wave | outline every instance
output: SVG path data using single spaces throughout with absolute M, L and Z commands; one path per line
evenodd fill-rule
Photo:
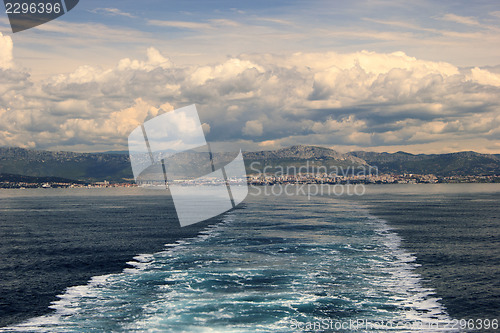
M 350 203 L 319 198 L 315 201 L 267 199 L 263 198 L 242 209 L 228 213 L 220 223 L 207 228 L 194 237 L 167 244 L 163 252 L 136 255 L 122 273 L 93 277 L 87 285 L 71 287 L 50 306 L 55 312 L 46 316 L 38 317 L 0 331 L 61 332 L 104 331 L 247 332 L 291 331 L 294 323 L 343 322 L 350 320 L 396 321 L 418 323 L 423 326 L 449 321 L 449 316 L 432 289 L 422 287 L 421 278 L 416 272 L 416 257 L 401 247 L 401 239 L 384 220 L 369 215 L 364 208 Z

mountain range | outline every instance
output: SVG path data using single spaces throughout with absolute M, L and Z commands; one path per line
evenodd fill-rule
M 380 173 L 395 174 L 433 174 L 439 176 L 496 175 L 500 175 L 500 155 L 488 154 L 482 154 L 470 151 L 444 154 L 412 154 L 404 152 L 388 153 L 382 153 L 359 151 L 343 153 L 324 147 L 298 145 L 271 151 L 245 152 L 244 157 L 248 172 L 253 173 L 266 167 L 266 172 L 274 172 L 277 167 L 284 168 L 288 167 L 313 166 L 361 167 L 376 166 Z M 92 153 L 59 152 L 34 150 L 10 147 L 0 147 L 0 174 L 11 174 L 35 177 L 58 177 L 81 181 L 100 181 L 104 180 L 120 182 L 133 182 L 133 177 L 128 155 L 124 152 Z M 214 154 L 214 161 L 221 159 L 223 154 Z

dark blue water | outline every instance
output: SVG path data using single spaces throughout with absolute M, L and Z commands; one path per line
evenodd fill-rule
M 245 332 L 296 331 L 297 325 L 328 325 L 330 331 L 346 331 L 333 329 L 331 325 L 352 321 L 406 323 L 426 328 L 445 325 L 455 318 L 498 318 L 498 284 L 499 186 L 483 188 L 436 186 L 430 187 L 374 187 L 362 198 L 287 196 L 249 196 L 243 205 L 210 224 L 182 234 L 178 229 L 162 229 L 164 220 L 172 220 L 171 209 L 157 196 L 135 194 L 126 196 L 107 193 L 106 197 L 75 195 L 78 205 L 69 204 L 59 213 L 42 211 L 58 208 L 44 196 L 35 195 L 24 199 L 2 198 L 6 215 L 15 214 L 17 207 L 42 226 L 57 224 L 56 230 L 65 229 L 64 218 L 74 224 L 64 232 L 80 235 L 81 243 L 66 242 L 54 237 L 55 231 L 37 234 L 42 243 L 66 244 L 57 247 L 74 249 L 65 256 L 66 260 L 86 254 L 91 258 L 110 253 L 124 253 L 128 249 L 120 239 L 127 239 L 131 232 L 142 235 L 115 266 L 128 261 L 128 269 L 94 275 L 89 282 L 68 282 L 74 274 L 61 266 L 54 266 L 70 288 L 60 292 L 50 305 L 53 312 L 30 319 L 17 326 L 12 326 L 6 331 L 86 332 L 90 331 Z M 37 288 L 33 280 L 24 280 L 36 266 L 10 264 L 5 270 L 11 272 L 10 280 L 19 283 L 19 288 Z M 2 237 L 20 240 L 30 234 L 29 223 L 20 212 L 17 237 L 2 233 Z M 31 241 L 14 246 L 14 241 L 3 247 L 9 253 L 35 247 Z M 47 250 L 47 245 L 34 258 L 45 262 L 62 257 Z M 114 230 L 104 237 L 99 222 Z M 158 250 L 145 251 L 144 243 L 157 244 Z M 93 271 L 91 260 L 81 271 Z M 388 331 L 383 326 L 364 331 Z M 72 214 L 75 210 L 86 211 L 88 215 Z M 96 264 L 106 266 L 104 255 Z M 88 222 L 96 222 L 94 233 Z M 30 213 L 22 207 L 31 207 Z M 41 284 L 46 275 L 39 278 Z
M 493 184 L 476 185 L 450 184 L 442 185 L 398 187 L 390 186 L 373 190 L 367 195 L 361 198 L 370 208 L 371 213 L 386 220 L 398 235 L 402 237 L 402 244 L 409 252 L 415 253 L 419 266 L 415 271 L 423 277 L 423 284 L 436 290 L 451 315 L 455 318 L 477 319 L 492 318 L 500 319 L 500 186 Z
M 120 272 L 127 266 L 126 262 L 130 260 L 139 253 L 152 253 L 162 250 L 165 243 L 196 235 L 198 231 L 215 221 L 181 229 L 178 224 L 170 197 L 158 191 L 151 192 L 138 189 L 37 189 L 33 190 L 0 190 L 0 327 L 50 312 L 49 306 L 68 286 L 84 284 L 93 276 Z

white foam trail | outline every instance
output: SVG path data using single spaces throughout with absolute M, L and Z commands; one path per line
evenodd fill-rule
M 407 310 L 402 313 L 401 321 L 414 323 L 421 322 L 424 328 L 434 324 L 440 327 L 444 327 L 451 319 L 445 308 L 440 302 L 441 298 L 433 297 L 435 293 L 432 289 L 424 288 L 421 283 L 422 279 L 420 275 L 415 272 L 415 268 L 419 266 L 416 262 L 416 257 L 401 247 L 402 239 L 399 235 L 395 233 L 385 220 L 378 218 L 374 216 L 368 215 L 368 217 L 376 227 L 376 231 L 382 238 L 383 243 L 397 260 L 393 262 L 393 267 L 386 269 L 393 277 L 389 285 L 397 291 L 397 296 L 394 297 L 395 301 Z M 421 328 L 420 332 L 433 332 L 437 329 L 426 330 Z
M 356 281 L 351 285 L 343 280 L 335 285 L 341 288 L 353 288 L 353 294 L 342 290 L 328 293 L 327 300 L 366 311 L 373 311 L 380 317 L 410 322 L 429 323 L 449 320 L 449 316 L 432 290 L 421 286 L 421 277 L 415 272 L 416 258 L 401 247 L 401 239 L 388 225 L 386 221 L 373 217 L 367 218 L 366 210 L 339 201 L 335 212 L 356 211 L 355 223 L 366 223 L 370 225 L 366 247 L 337 235 L 334 228 L 328 229 L 330 238 L 324 238 L 320 231 L 311 231 L 304 244 L 298 235 L 278 228 L 268 221 L 261 222 L 260 230 L 250 230 L 245 222 L 230 226 L 231 230 L 225 230 L 233 219 L 229 215 L 223 222 L 207 228 L 195 237 L 165 245 L 164 251 L 150 255 L 138 255 L 129 263 L 133 268 L 125 269 L 123 273 L 92 278 L 87 285 L 69 288 L 52 307 L 56 310 L 55 314 L 36 318 L 17 326 L 14 331 L 53 332 L 81 331 L 93 326 L 89 319 L 99 315 L 99 309 L 106 310 L 114 316 L 134 305 L 140 314 L 124 323 L 113 317 L 119 331 L 151 331 L 172 330 L 171 325 L 176 325 L 179 332 L 268 332 L 272 330 L 288 332 L 290 320 L 314 315 L 300 310 L 300 306 L 310 306 L 326 298 L 316 291 L 327 290 L 342 273 L 357 275 L 349 278 Z M 276 254 L 276 250 L 287 250 L 288 243 L 268 248 L 273 242 L 261 246 L 253 244 L 247 248 L 240 243 L 246 238 L 237 236 L 247 233 L 250 238 L 272 239 L 270 232 L 275 232 L 275 237 L 297 237 L 294 247 L 303 247 L 304 254 L 295 254 L 298 263 L 305 266 L 289 284 L 280 286 L 278 282 L 268 282 L 267 286 L 272 289 L 278 287 L 284 288 L 268 295 L 245 287 L 251 281 L 266 278 L 265 270 L 281 270 L 293 273 L 295 269 L 282 265 L 295 265 L 294 256 L 290 255 L 284 263 Z M 258 323 L 249 326 L 226 327 L 214 326 L 207 318 L 218 320 L 226 319 L 230 320 L 242 314 L 230 309 L 240 309 L 250 304 L 255 309 L 280 309 L 282 316 L 268 326 Z M 316 225 L 307 218 L 279 222 L 282 227 Z M 233 283 L 235 291 L 230 294 L 219 294 L 210 289 L 219 282 L 227 288 L 226 282 Z M 148 281 L 158 281 L 159 277 L 161 283 L 143 291 L 147 296 L 146 300 L 134 299 L 142 296 L 134 293 L 137 286 L 148 286 Z M 332 265 L 334 274 L 330 276 L 328 270 L 317 269 L 323 265 Z M 358 258 L 366 261 L 366 273 L 359 267 Z M 330 240 L 336 238 L 339 248 L 329 247 Z M 247 298 L 254 296 L 260 297 L 259 302 L 249 302 Z M 72 316 L 81 324 L 88 324 L 83 328 L 75 326 Z M 393 306 L 399 310 L 387 310 L 379 304 Z M 224 260 L 231 260 L 236 264 L 224 265 Z M 323 221 L 316 226 L 329 226 L 328 222 Z M 186 320 L 186 316 L 190 317 L 185 326 L 178 326 Z M 354 271 L 343 271 L 343 264 Z M 169 265 L 177 258 L 181 258 L 177 264 Z M 343 263 L 339 258 L 353 261 Z M 212 237 L 216 238 L 209 243 L 205 241 Z M 184 269 L 186 262 L 191 270 Z M 89 309 L 84 308 L 88 299 Z M 375 230 L 376 240 L 371 237 Z M 205 310 L 196 310 L 197 306 Z
M 177 241 L 172 244 L 165 244 L 166 250 L 153 254 L 140 254 L 134 257 L 132 261 L 126 262 L 135 268 L 126 268 L 120 273 L 97 276 L 92 277 L 86 285 L 68 287 L 63 294 L 57 296 L 58 300 L 54 302 L 48 307 L 56 311 L 54 313 L 32 318 L 16 325 L 5 327 L 0 327 L 0 332 L 65 332 L 80 331 L 78 327 L 68 328 L 64 319 L 78 313 L 81 309 L 80 304 L 82 299 L 88 299 L 97 298 L 100 294 L 101 289 L 121 279 L 124 274 L 138 274 L 142 271 L 146 270 L 154 261 L 156 257 L 166 255 L 176 251 L 180 247 L 215 236 L 222 226 L 235 220 L 229 212 L 221 221 L 202 230 L 202 237 L 197 236 Z

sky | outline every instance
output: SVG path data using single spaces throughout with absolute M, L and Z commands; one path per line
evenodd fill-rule
M 127 138 L 131 131 L 148 118 L 195 103 L 205 123 L 204 128 L 210 141 L 245 150 L 268 150 L 299 144 L 325 146 L 344 152 L 354 150 L 421 153 L 441 153 L 471 150 L 484 153 L 500 153 L 500 3 L 496 1 L 403 1 L 367 0 L 341 1 L 221 1 L 110 0 L 106 1 L 82 0 L 72 11 L 57 19 L 32 29 L 12 34 L 6 14 L 0 16 L 0 145 L 39 149 L 87 152 L 127 150 Z

